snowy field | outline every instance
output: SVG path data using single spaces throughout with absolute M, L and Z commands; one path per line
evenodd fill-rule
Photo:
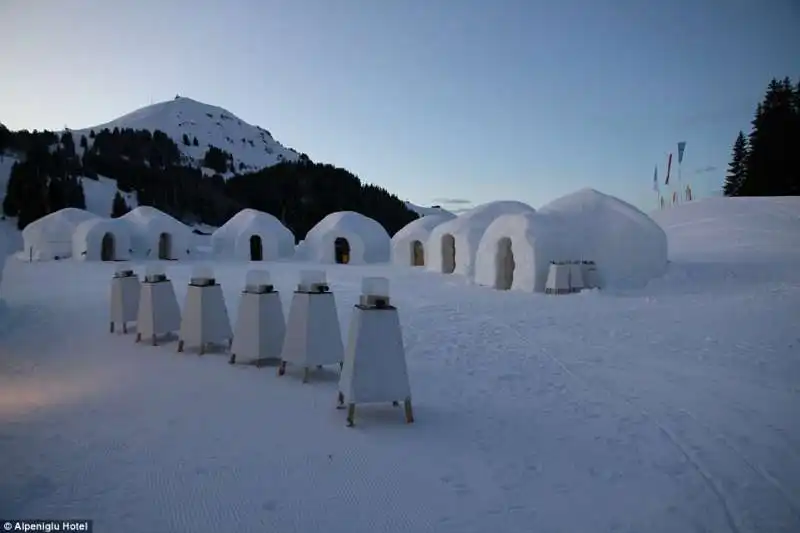
M 460 278 L 387 266 L 327 268 L 345 332 L 364 275 L 388 275 L 401 313 L 417 422 L 406 426 L 400 409 L 378 406 L 357 409 L 356 428 L 345 428 L 345 412 L 335 410 L 336 377 L 325 371 L 305 386 L 295 374 L 278 379 L 274 368 L 231 367 L 223 354 L 176 353 L 176 342 L 156 347 L 134 344 L 134 337 L 108 334 L 107 302 L 113 265 L 74 262 L 24 263 L 9 259 L 1 287 L 8 303 L 0 336 L 0 518 L 94 518 L 96 531 L 123 533 L 285 532 L 368 533 L 402 532 L 797 532 L 800 522 L 800 203 L 789 203 L 764 228 L 730 239 L 730 205 L 709 200 L 704 209 L 692 205 L 659 215 L 669 235 L 673 262 L 667 275 L 638 291 L 549 296 L 497 291 L 468 284 Z M 233 320 L 247 264 L 216 264 Z M 286 308 L 301 265 L 273 262 L 269 265 Z M 182 303 L 192 264 L 169 263 L 168 270 Z

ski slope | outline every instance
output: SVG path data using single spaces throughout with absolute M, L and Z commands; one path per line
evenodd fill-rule
M 800 530 L 800 332 L 800 259 L 792 249 L 798 204 L 778 199 L 686 205 L 656 216 L 669 235 L 672 258 L 668 274 L 641 290 L 558 296 L 496 291 L 425 270 L 383 266 L 325 266 L 345 332 L 363 275 L 388 275 L 401 314 L 417 423 L 405 426 L 401 412 L 390 405 L 359 409 L 355 428 L 346 428 L 343 412 L 335 410 L 336 376 L 327 370 L 303 386 L 295 373 L 278 379 L 274 368 L 230 367 L 224 355 L 177 354 L 175 342 L 157 347 L 135 345 L 132 337 L 108 334 L 107 302 L 112 265 L 71 262 L 24 263 L 8 260 L 1 289 L 8 304 L 0 334 L 0 517 L 82 517 L 94 519 L 96 531 L 134 532 L 301 531 L 305 533 L 472 532 L 791 532 Z M 215 263 L 233 320 L 247 264 Z M 286 309 L 301 266 L 290 262 L 267 263 Z M 192 264 L 168 263 L 168 269 L 182 303 Z M 785 213 L 777 221 L 764 212 Z M 769 252 L 771 261 L 753 259 Z

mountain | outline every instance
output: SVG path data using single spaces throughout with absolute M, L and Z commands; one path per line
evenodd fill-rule
M 405 204 L 408 209 L 416 213 L 421 217 L 429 215 L 440 214 L 452 214 L 452 213 L 438 206 L 426 207 L 422 207 L 414 204 L 410 202 L 406 201 Z
M 299 161 L 300 154 L 276 141 L 268 130 L 248 123 L 223 108 L 202 103 L 186 97 L 176 96 L 173 100 L 161 102 L 144 107 L 106 123 L 72 132 L 77 146 L 81 136 L 86 136 L 91 144 L 90 133 L 104 130 L 125 129 L 155 131 L 159 129 L 175 141 L 188 164 L 201 167 L 206 151 L 212 146 L 231 154 L 234 172 L 241 173 L 258 170 L 282 162 Z M 210 169 L 203 174 L 214 173 Z

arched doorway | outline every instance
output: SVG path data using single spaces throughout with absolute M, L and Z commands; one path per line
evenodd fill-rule
M 161 233 L 159 237 L 158 248 L 158 258 L 164 260 L 171 259 L 172 238 L 171 234 L 167 233 Z
M 498 241 L 497 249 L 495 259 L 495 288 L 499 290 L 508 290 L 512 287 L 514 276 L 515 263 L 511 239 L 506 237 Z
M 263 253 L 262 238 L 258 235 L 252 235 L 249 240 L 250 252 L 250 261 L 263 261 Z
M 411 266 L 424 266 L 425 262 L 424 253 L 424 249 L 422 243 L 418 240 L 414 240 L 411 244 Z
M 115 248 L 115 242 L 114 235 L 108 232 L 103 235 L 101 242 L 101 261 L 113 261 L 116 259 Z
M 454 272 L 456 264 L 455 259 L 455 240 L 453 235 L 449 234 L 445 234 L 442 238 L 441 244 L 442 250 L 441 249 L 442 259 L 442 273 L 449 274 Z
M 334 241 L 335 262 L 339 264 L 348 264 L 350 259 L 350 248 L 349 243 L 346 238 L 339 237 Z

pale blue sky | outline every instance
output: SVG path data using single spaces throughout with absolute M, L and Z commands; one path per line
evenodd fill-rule
M 315 160 L 337 164 L 413 202 L 428 205 L 446 197 L 480 203 L 503 198 L 526 201 L 535 207 L 583 186 L 591 186 L 651 210 L 656 204 L 651 175 L 657 162 L 662 183 L 668 154 L 680 140 L 688 141 L 682 176 L 700 194 L 720 185 L 735 133 L 747 127 L 769 78 L 800 75 L 800 2 L 794 0 L 203 0 L 69 1 L 0 0 L 0 121 L 14 129 L 77 128 L 99 124 L 155 101 L 171 99 L 176 93 L 225 108 L 248 122 L 268 128 L 280 142 L 308 154 Z

